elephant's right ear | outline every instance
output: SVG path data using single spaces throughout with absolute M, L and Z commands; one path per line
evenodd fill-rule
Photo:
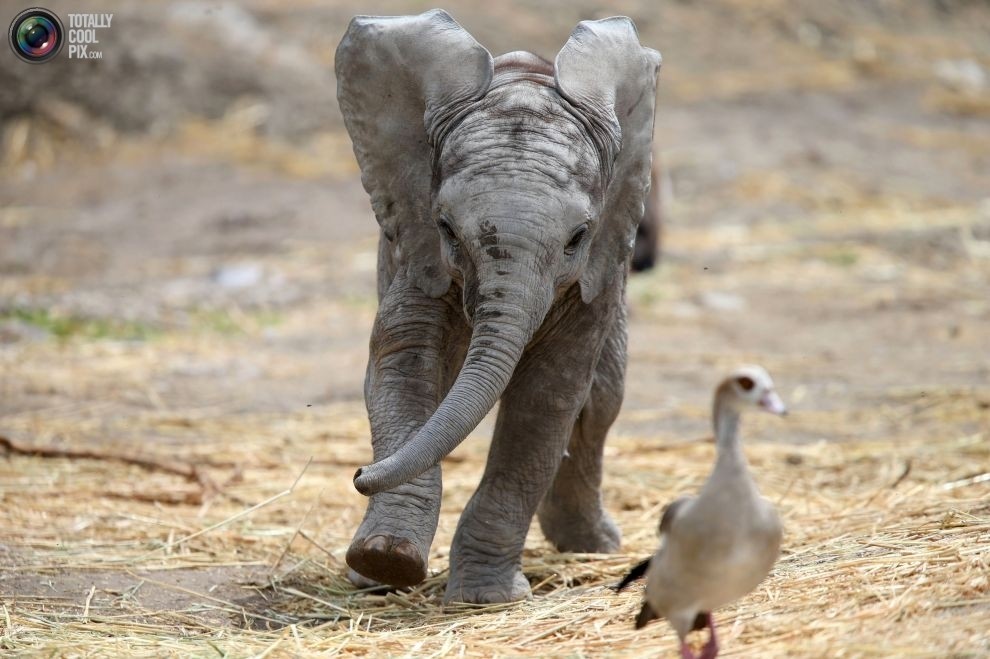
M 372 207 L 383 232 L 392 243 L 391 255 L 425 293 L 437 298 L 449 288 L 450 278 L 441 261 L 439 236 L 431 218 L 432 152 L 431 138 L 464 104 L 487 93 L 493 74 L 493 61 L 490 54 L 443 10 L 433 10 L 416 16 L 384 17 L 355 16 L 336 50 L 337 99 L 361 170 L 363 186 L 371 198 Z

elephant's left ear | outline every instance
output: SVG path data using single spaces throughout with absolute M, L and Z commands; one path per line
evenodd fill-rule
M 336 51 L 335 64 L 338 102 L 360 167 L 362 184 L 369 194 L 375 215 L 389 244 L 379 248 L 383 258 L 391 259 L 397 270 L 405 270 L 415 285 L 432 298 L 446 293 L 452 281 L 441 258 L 441 240 L 432 216 L 431 202 L 433 139 L 440 129 L 470 102 L 486 94 L 493 75 L 493 60 L 489 52 L 444 11 L 436 9 L 414 16 L 381 17 L 357 16 L 351 22 Z
M 556 86 L 560 94 L 599 125 L 621 135 L 621 145 L 613 165 L 611 181 L 606 190 L 601 216 L 602 224 L 596 237 L 588 264 L 580 282 L 583 301 L 588 302 L 624 276 L 634 241 L 636 228 L 643 215 L 645 199 L 650 183 L 656 81 L 661 62 L 659 53 L 640 44 L 634 23 L 627 17 L 614 17 L 601 20 L 580 22 L 557 56 L 555 63 Z

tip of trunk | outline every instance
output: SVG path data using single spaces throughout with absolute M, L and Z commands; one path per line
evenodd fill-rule
M 492 320 L 476 325 L 463 366 L 445 398 L 419 432 L 389 457 L 358 469 L 353 478 L 355 489 L 367 496 L 393 489 L 415 478 L 439 462 L 463 441 L 493 407 L 506 387 L 536 327 L 542 322 L 553 299 L 552 293 L 538 297 L 529 292 L 532 299 L 495 304 L 491 302 L 476 310 L 476 317 L 489 316 Z
M 364 495 L 369 496 L 393 489 L 413 479 L 440 461 L 409 459 L 398 460 L 393 455 L 378 462 L 358 468 L 353 477 L 353 483 L 358 492 Z
M 353 482 L 357 491 L 363 495 L 368 496 L 376 493 L 375 489 L 372 484 L 364 473 L 364 470 L 369 468 L 371 466 L 365 466 L 357 469 L 353 477 Z

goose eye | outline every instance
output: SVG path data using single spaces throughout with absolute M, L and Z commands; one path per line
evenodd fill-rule
M 573 235 L 565 247 L 565 253 L 572 254 L 576 251 L 581 244 L 588 233 L 588 228 L 585 226 L 581 226 Z
M 444 219 L 438 221 L 438 226 L 441 232 L 452 245 L 457 245 L 459 241 L 457 236 L 449 222 Z
M 752 378 L 746 376 L 742 376 L 737 379 L 737 384 L 745 391 L 751 391 L 755 385 L 755 383 Z

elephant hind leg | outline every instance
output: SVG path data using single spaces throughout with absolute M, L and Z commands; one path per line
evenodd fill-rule
M 550 489 L 543 498 L 537 513 L 543 534 L 561 551 L 604 553 L 618 551 L 621 539 L 620 531 L 604 508 L 601 493 L 603 447 L 608 431 L 618 415 L 623 396 L 626 355 L 626 337 L 625 314 L 624 309 L 617 318 L 597 364 L 590 394 L 572 430 L 567 453 L 561 462 Z

